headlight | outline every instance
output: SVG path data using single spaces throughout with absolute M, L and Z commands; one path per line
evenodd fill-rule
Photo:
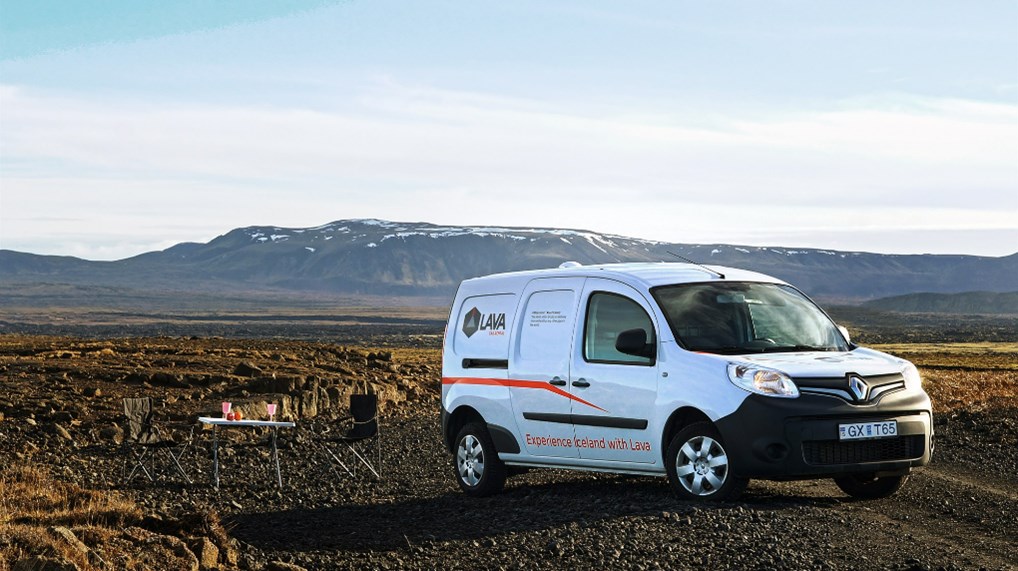
M 799 396 L 799 392 L 793 381 L 786 375 L 778 371 L 747 364 L 731 363 L 728 367 L 728 374 L 731 381 L 737 386 L 745 390 L 762 395 L 785 398 L 795 398 Z
M 908 363 L 902 373 L 905 380 L 906 386 L 921 388 L 922 386 L 922 380 L 918 370 L 912 363 Z

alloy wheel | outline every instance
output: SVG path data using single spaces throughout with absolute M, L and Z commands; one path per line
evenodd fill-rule
M 470 486 L 477 486 L 484 474 L 484 453 L 480 440 L 473 435 L 467 434 L 460 440 L 457 451 L 457 471 L 463 482 Z
M 719 490 L 724 484 L 728 476 L 728 458 L 726 452 L 717 440 L 707 436 L 695 436 L 684 443 L 676 457 L 676 474 L 681 485 L 690 493 L 697 496 L 710 496 Z

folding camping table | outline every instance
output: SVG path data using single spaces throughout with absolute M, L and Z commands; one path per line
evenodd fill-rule
M 267 427 L 271 428 L 270 437 L 271 453 L 275 468 L 278 486 L 282 489 L 282 483 L 277 442 L 278 428 L 295 428 L 295 422 L 248 420 L 231 421 L 223 418 L 207 417 L 199 417 L 198 421 L 213 428 L 213 486 L 218 489 L 220 485 L 218 447 L 218 427 Z

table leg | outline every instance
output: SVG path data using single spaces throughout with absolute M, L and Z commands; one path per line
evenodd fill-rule
M 218 447 L 218 435 L 217 426 L 213 424 L 213 461 L 214 465 L 213 472 L 213 481 L 214 487 L 218 490 L 220 485 L 219 472 Z
M 278 487 L 282 489 L 282 484 L 277 442 L 277 437 L 278 429 L 274 427 L 272 430 L 271 437 L 272 453 L 275 465 Z

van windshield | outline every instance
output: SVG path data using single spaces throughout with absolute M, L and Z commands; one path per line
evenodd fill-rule
M 686 350 L 723 354 L 734 354 L 809 351 L 848 351 L 849 347 L 835 325 L 821 310 L 806 297 L 790 286 L 764 283 L 730 283 L 713 283 L 684 284 L 654 288 L 653 295 L 662 309 L 677 340 Z

